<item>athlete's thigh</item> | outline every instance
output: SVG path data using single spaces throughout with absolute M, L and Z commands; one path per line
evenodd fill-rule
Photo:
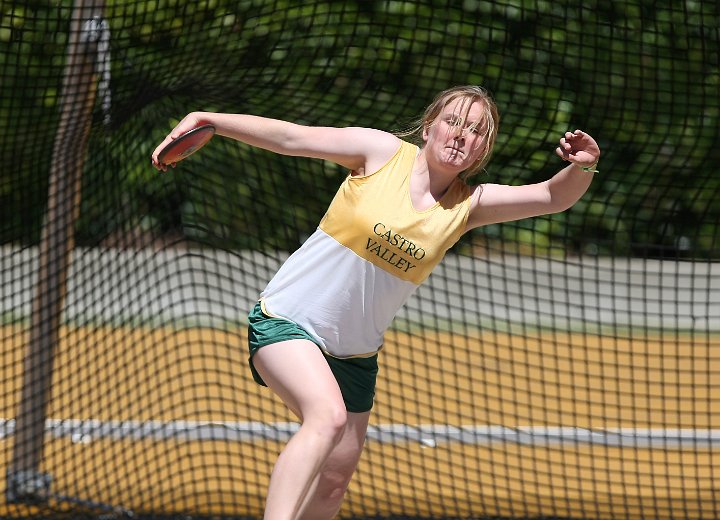
M 254 366 L 266 384 L 275 391 L 291 410 L 302 417 L 303 412 L 314 406 L 329 403 L 343 403 L 343 398 L 336 380 L 324 356 L 316 344 L 308 340 L 294 339 L 263 346 L 253 356 Z

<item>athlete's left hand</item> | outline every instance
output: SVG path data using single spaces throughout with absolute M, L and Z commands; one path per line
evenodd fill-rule
M 556 149 L 556 154 L 564 160 L 571 162 L 581 167 L 591 167 L 598 163 L 600 156 L 600 150 L 598 145 L 592 136 L 578 129 L 573 132 L 566 132 L 564 136 L 559 140 L 559 145 Z

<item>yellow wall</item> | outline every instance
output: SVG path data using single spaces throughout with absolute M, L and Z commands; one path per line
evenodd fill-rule
M 561 426 L 594 429 L 635 428 L 704 430 L 720 428 L 720 396 L 715 385 L 720 371 L 720 339 L 709 337 L 618 338 L 584 335 L 531 333 L 527 336 L 478 331 L 465 336 L 434 332 L 423 335 L 391 332 L 381 357 L 381 370 L 372 424 L 445 425 Z M 712 518 L 712 492 L 720 487 L 720 451 L 705 447 L 627 448 L 587 444 L 524 445 L 508 442 L 466 444 L 369 441 L 343 511 L 347 515 L 396 514 L 450 516 L 466 515 L 561 516 L 584 518 L 674 518 L 691 513 L 694 518 Z M 55 419 L 95 419 L 105 421 L 288 421 L 293 419 L 269 391 L 254 384 L 246 367 L 245 330 L 98 327 L 62 328 L 48 416 Z M 198 513 L 260 514 L 267 478 L 282 443 L 258 440 L 253 442 L 58 438 L 47 436 L 42 470 L 53 474 L 53 491 L 115 504 L 138 511 L 190 511 Z M 14 418 L 20 391 L 27 331 L 19 326 L 0 327 L 0 417 Z M 12 455 L 12 437 L 0 441 L 0 475 L 4 475 Z M 0 502 L 0 515 L 24 515 L 28 510 Z M 4 479 L 0 479 L 0 500 L 4 500 Z

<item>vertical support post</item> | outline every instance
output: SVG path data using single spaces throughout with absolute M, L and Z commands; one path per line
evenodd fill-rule
M 39 472 L 43 454 L 44 434 L 54 361 L 67 287 L 67 281 L 74 241 L 74 226 L 79 214 L 82 171 L 85 159 L 97 84 L 96 67 L 98 35 L 97 24 L 103 20 L 104 0 L 76 0 L 73 8 L 69 40 L 60 101 L 60 117 L 54 143 L 50 169 L 47 211 L 41 237 L 38 275 L 32 307 L 30 335 L 24 362 L 23 388 L 15 423 L 13 457 L 8 469 L 6 495 L 8 502 L 39 502 L 47 499 L 52 476 Z

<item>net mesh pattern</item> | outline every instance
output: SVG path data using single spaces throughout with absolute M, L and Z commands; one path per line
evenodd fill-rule
M 438 91 L 458 84 L 480 84 L 492 92 L 501 113 L 500 133 L 490 165 L 471 182 L 522 184 L 543 181 L 563 166 L 553 151 L 563 132 L 582 127 L 596 138 L 603 152 L 599 171 L 588 193 L 567 212 L 480 228 L 465 235 L 402 310 L 386 335 L 374 408 L 363 455 L 339 515 L 343 517 L 639 519 L 717 518 L 720 514 L 720 332 L 720 140 L 720 10 L 715 2 L 624 0 L 615 2 L 451 1 L 126 0 L 3 1 L 0 5 L 0 465 L 1 517 L 259 518 L 272 464 L 298 424 L 272 392 L 253 383 L 247 364 L 246 315 L 277 268 L 314 230 L 347 171 L 331 163 L 277 155 L 218 137 L 167 174 L 156 173 L 149 155 L 179 119 L 192 110 L 253 113 L 312 125 L 365 126 L 394 131 L 409 128 Z

